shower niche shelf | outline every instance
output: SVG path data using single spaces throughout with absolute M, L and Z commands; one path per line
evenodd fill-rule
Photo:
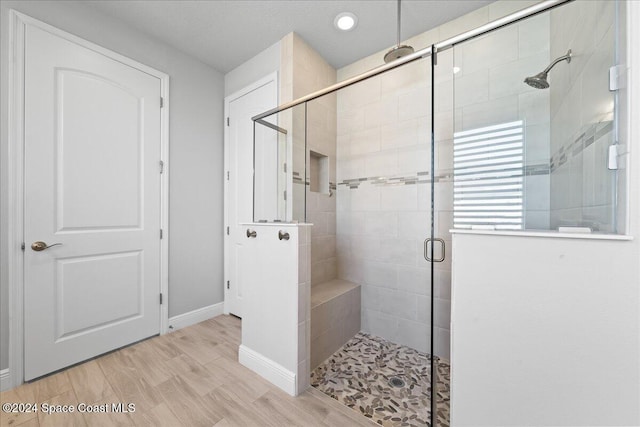
M 313 192 L 325 194 L 329 194 L 330 190 L 329 177 L 329 158 L 327 155 L 314 151 L 310 150 L 309 187 L 310 191 Z

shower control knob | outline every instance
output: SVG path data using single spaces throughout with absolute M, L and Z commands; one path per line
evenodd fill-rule
M 290 238 L 290 236 L 288 232 L 284 232 L 280 230 L 278 233 L 278 236 L 279 240 L 289 240 Z

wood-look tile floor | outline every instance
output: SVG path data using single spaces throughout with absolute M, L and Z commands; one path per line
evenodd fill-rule
M 32 403 L 54 405 L 73 405 L 77 412 L 48 414 L 41 411 L 28 413 L 0 413 L 0 426 L 42 427 L 55 426 L 277 426 L 374 426 L 373 421 L 359 415 L 318 391 L 311 388 L 297 397 L 291 397 L 256 374 L 238 363 L 237 355 L 241 334 L 241 321 L 235 317 L 222 315 L 204 322 L 161 336 L 155 337 L 105 355 L 0 394 L 1 403 Z M 78 413 L 81 404 L 99 408 L 118 403 L 135 405 L 135 412 Z

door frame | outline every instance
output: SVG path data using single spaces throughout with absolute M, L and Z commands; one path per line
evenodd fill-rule
M 169 202 L 168 198 L 169 168 L 169 75 L 105 48 L 12 9 L 9 13 L 9 39 L 8 96 L 8 117 L 7 196 L 4 200 L 7 204 L 7 256 L 9 319 L 9 366 L 1 385 L 2 389 L 16 387 L 24 382 L 24 254 L 24 203 L 25 199 L 24 184 L 24 147 L 24 92 L 25 32 L 28 25 L 33 26 L 148 74 L 159 79 L 161 86 L 160 95 L 163 100 L 160 123 L 161 148 L 160 153 L 164 168 L 161 176 L 161 190 L 160 222 L 163 234 L 160 244 L 160 292 L 166 297 L 160 307 L 159 331 L 161 335 L 168 331 L 168 282 Z
M 224 115 L 223 119 L 224 135 L 224 168 L 223 172 L 224 190 L 224 204 L 223 215 L 224 228 L 223 232 L 224 238 L 224 250 L 223 281 L 224 295 L 223 314 L 230 314 L 227 303 L 229 290 L 226 284 L 228 280 L 229 272 L 229 259 L 230 249 L 229 234 L 227 234 L 227 227 L 230 227 L 228 215 L 229 197 L 230 199 L 229 188 L 229 181 L 228 176 L 231 166 L 229 156 L 229 127 L 227 121 L 231 102 L 273 81 L 275 82 L 278 93 L 279 100 L 279 90 L 278 71 L 274 71 L 230 95 L 224 97 Z

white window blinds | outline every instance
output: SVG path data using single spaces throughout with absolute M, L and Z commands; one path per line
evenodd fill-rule
M 454 133 L 454 228 L 477 228 L 511 230 L 523 229 L 524 134 L 523 129 L 523 120 Z

